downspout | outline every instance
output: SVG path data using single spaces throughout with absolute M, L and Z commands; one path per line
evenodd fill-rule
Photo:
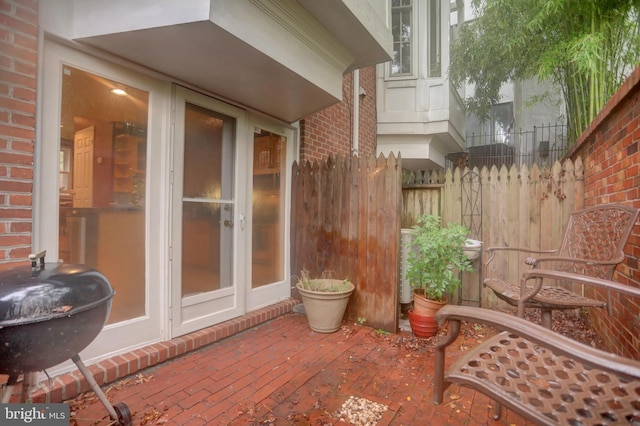
M 359 98 L 360 93 L 359 74 L 359 70 L 355 69 L 353 72 L 353 110 L 352 121 L 353 119 L 352 127 L 353 131 L 352 138 L 352 156 L 358 156 L 359 144 Z

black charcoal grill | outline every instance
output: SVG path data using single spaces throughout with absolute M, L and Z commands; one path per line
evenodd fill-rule
M 8 403 L 20 373 L 27 377 L 29 373 L 44 370 L 69 359 L 74 362 L 109 413 L 111 419 L 122 425 L 131 425 L 131 417 L 128 407 L 123 403 L 111 404 L 79 357 L 79 352 L 91 343 L 101 331 L 109 315 L 114 291 L 105 276 L 99 272 L 84 265 L 57 263 L 45 263 L 45 251 L 29 255 L 32 265 L 10 269 L 0 273 L 0 373 L 10 376 L 1 402 Z

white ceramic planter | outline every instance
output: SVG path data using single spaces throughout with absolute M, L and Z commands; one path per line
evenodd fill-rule
M 463 251 L 467 258 L 472 261 L 476 260 L 480 257 L 482 249 L 482 242 L 477 240 L 467 239 Z
M 337 331 L 340 328 L 349 299 L 355 288 L 353 283 L 348 282 L 348 290 L 338 292 L 322 291 L 316 291 L 304 289 L 299 282 L 296 286 L 301 296 L 310 328 L 314 331 L 322 333 L 329 333 Z M 325 280 L 328 281 L 334 281 L 343 285 L 342 280 Z

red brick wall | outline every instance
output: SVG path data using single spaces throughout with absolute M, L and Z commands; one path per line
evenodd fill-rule
M 0 270 L 24 262 L 31 250 L 32 212 L 32 200 L 35 130 L 37 53 L 38 41 L 38 0 L 0 0 Z
M 309 116 L 301 121 L 301 132 L 300 161 L 309 161 L 326 159 L 330 154 L 339 154 L 345 157 L 351 156 L 353 133 L 353 108 L 354 104 L 353 83 L 353 73 L 347 73 L 343 81 L 343 101 Z M 376 153 L 375 70 L 375 65 L 359 71 L 360 86 L 365 90 L 365 96 L 359 96 L 359 143 L 358 156 L 365 157 Z
M 578 155 L 584 160 L 585 207 L 606 203 L 620 203 L 640 209 L 640 65 L 626 81 L 579 139 L 575 149 L 570 155 L 574 160 Z M 640 359 L 640 300 L 634 300 L 624 297 L 614 300 L 614 317 L 609 317 L 604 310 L 594 309 L 590 310 L 592 322 L 607 346 L 608 350 L 630 357 Z M 617 267 L 614 280 L 623 284 L 640 287 L 640 271 L 638 259 L 640 258 L 640 224 L 636 224 L 625 250 L 625 262 Z

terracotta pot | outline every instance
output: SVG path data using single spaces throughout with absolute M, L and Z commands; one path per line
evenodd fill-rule
M 349 282 L 349 289 L 345 291 L 334 292 L 330 291 L 315 291 L 303 288 L 299 283 L 296 286 L 303 300 L 305 311 L 310 328 L 314 331 L 322 333 L 329 333 L 337 331 L 340 328 L 349 299 L 355 288 L 353 284 Z M 338 284 L 342 284 L 342 280 L 314 280 L 317 281 L 326 281 L 328 286 L 331 286 L 331 281 L 335 281 Z
M 416 315 L 429 316 L 433 317 L 440 308 L 446 304 L 447 304 L 447 300 L 441 301 L 434 301 L 426 298 L 421 290 L 415 289 L 413 290 L 414 296 L 414 305 L 413 309 Z
M 409 310 L 409 318 L 410 324 L 413 334 L 417 337 L 426 338 L 434 336 L 438 330 L 438 326 L 433 316 L 426 316 L 415 314 L 413 310 Z

